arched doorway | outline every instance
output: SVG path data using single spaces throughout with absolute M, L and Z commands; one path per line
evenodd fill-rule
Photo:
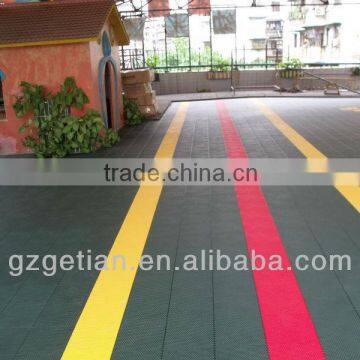
M 111 72 L 111 66 L 109 62 L 107 62 L 105 67 L 104 82 L 105 91 L 106 105 L 107 122 L 108 128 L 113 128 L 114 126 L 114 118 L 113 113 L 114 105 L 113 101 L 114 97 L 113 91 L 112 89 L 114 88 L 113 83 L 113 78 Z
M 105 127 L 116 129 L 120 119 L 120 111 L 118 102 L 119 100 L 119 75 L 117 67 L 117 64 L 111 55 L 111 44 L 108 36 L 106 32 L 104 32 L 102 38 L 102 51 L 104 55 L 99 64 L 99 92 L 101 104 L 101 109 Z

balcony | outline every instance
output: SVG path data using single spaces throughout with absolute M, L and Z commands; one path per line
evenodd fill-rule
M 283 34 L 283 30 L 281 29 L 268 29 L 267 28 L 266 33 L 267 38 L 282 38 Z
M 289 19 L 290 21 L 299 20 L 304 20 L 306 19 L 307 9 L 302 7 L 297 7 L 299 8 L 294 8 L 290 11 L 289 15 Z
M 251 39 L 251 45 L 252 50 L 264 50 L 266 46 L 266 39 L 262 38 L 259 38 L 255 39 Z

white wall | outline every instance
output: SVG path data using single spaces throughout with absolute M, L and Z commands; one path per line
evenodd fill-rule
M 306 14 L 304 20 L 288 20 L 285 24 L 284 48 L 285 52 L 285 57 L 295 58 L 299 58 L 304 62 L 360 62 L 360 23 L 356 15 L 360 13 L 360 5 L 356 4 L 358 0 L 344 0 L 346 4 L 334 6 L 334 0 L 330 0 L 330 6 L 307 6 L 302 9 Z M 329 38 L 326 46 L 310 46 L 294 47 L 294 34 L 298 32 L 298 40 L 301 34 L 297 31 L 305 26 L 311 25 L 328 25 L 323 28 L 329 28 Z M 338 31 L 338 38 L 334 37 L 336 31 L 334 26 L 329 26 L 333 23 L 342 23 L 337 27 Z M 321 15 L 323 11 L 325 15 Z M 351 2 L 351 5 L 346 5 Z

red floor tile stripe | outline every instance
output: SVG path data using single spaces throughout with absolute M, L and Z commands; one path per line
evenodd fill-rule
M 254 270 L 253 274 L 269 357 L 272 360 L 303 360 L 308 359 L 314 360 L 325 359 L 324 353 L 309 312 L 306 305 L 293 270 L 290 270 L 291 265 L 275 223 L 261 188 L 257 185 L 249 186 L 235 184 L 236 196 L 245 235 L 249 255 L 253 251 L 262 255 L 267 259 L 274 254 L 281 256 L 284 270 L 280 271 L 273 271 L 266 268 L 262 270 Z M 232 118 L 223 101 L 217 101 L 218 114 L 221 124 L 227 154 L 230 159 L 240 158 L 247 159 L 248 157 L 240 136 L 235 126 Z M 237 166 L 233 160 L 230 164 L 231 167 Z M 243 160 L 240 166 L 244 166 Z

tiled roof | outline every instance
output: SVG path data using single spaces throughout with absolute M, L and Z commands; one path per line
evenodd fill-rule
M 30 43 L 48 43 L 54 41 L 64 42 L 85 39 L 96 38 L 99 34 L 109 15 L 113 12 L 112 17 L 113 23 L 115 17 L 116 26 L 116 31 L 124 33 L 119 35 L 118 38 L 127 39 L 126 33 L 118 14 L 113 0 L 54 0 L 56 1 L 28 3 L 17 3 L 6 5 L 0 5 L 0 47 L 11 45 Z

